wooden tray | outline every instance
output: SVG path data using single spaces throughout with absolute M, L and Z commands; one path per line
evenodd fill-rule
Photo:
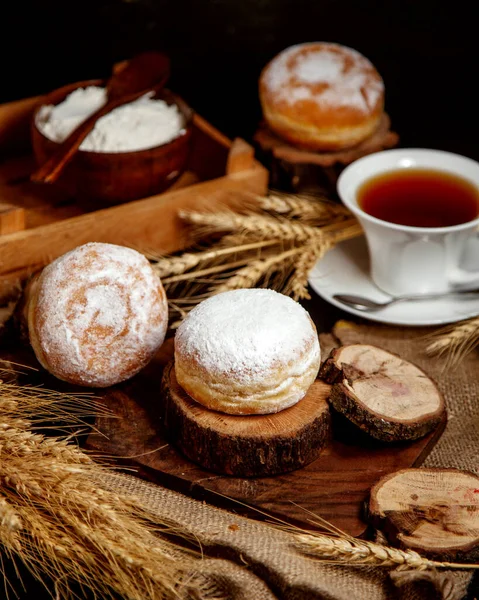
M 29 133 L 31 114 L 42 97 L 37 97 L 0 105 L 0 300 L 8 296 L 19 280 L 76 246 L 91 241 L 98 241 L 122 244 L 150 253 L 167 253 L 179 250 L 190 244 L 177 214 L 180 208 L 212 208 L 216 206 L 241 202 L 242 190 L 263 194 L 267 192 L 268 172 L 254 157 L 254 149 L 240 138 L 231 141 L 197 114 L 194 118 L 193 148 L 187 169 L 180 179 L 167 191 L 158 195 L 113 207 L 88 210 L 53 187 L 33 184 L 28 180 L 34 166 Z
M 158 423 L 158 405 L 161 401 L 160 388 L 162 369 L 172 357 L 173 341 L 169 339 L 153 362 L 139 375 L 128 383 L 103 393 L 104 402 L 114 414 L 112 418 L 100 417 L 96 422 L 97 433 L 90 434 L 85 445 L 92 450 L 121 458 L 122 464 L 136 465 L 140 476 L 187 494 L 256 518 L 263 516 L 255 508 L 303 527 L 312 528 L 309 511 L 324 518 L 353 536 L 364 536 L 367 526 L 362 516 L 363 505 L 373 484 L 384 475 L 403 468 L 420 465 L 430 451 L 444 429 L 445 421 L 433 432 L 426 437 L 413 443 L 381 444 L 360 433 L 338 416 L 333 419 L 333 440 L 317 460 L 304 468 L 284 475 L 256 478 L 237 478 L 211 473 L 192 463 L 165 441 Z

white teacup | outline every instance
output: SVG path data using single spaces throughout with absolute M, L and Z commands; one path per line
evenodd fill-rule
M 364 182 L 383 173 L 411 168 L 440 170 L 470 181 L 479 189 L 479 162 L 457 154 L 431 149 L 393 149 L 371 154 L 357 160 L 344 169 L 338 179 L 337 188 L 340 198 L 358 219 L 364 231 L 370 254 L 371 276 L 375 284 L 384 291 L 395 296 L 414 294 L 440 293 L 463 287 L 479 286 L 479 239 L 478 234 L 479 216 L 473 220 L 457 225 L 445 227 L 415 227 L 400 225 L 376 218 L 364 212 L 358 204 L 358 190 Z

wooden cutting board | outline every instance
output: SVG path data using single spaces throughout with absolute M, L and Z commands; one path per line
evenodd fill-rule
M 437 441 L 445 426 L 445 421 L 433 432 L 423 439 L 410 443 L 387 444 L 374 441 L 337 416 L 333 417 L 333 439 L 317 460 L 304 468 L 287 474 L 256 478 L 240 478 L 220 475 L 206 471 L 189 460 L 165 441 L 158 422 L 162 368 L 172 357 L 172 340 L 168 340 L 155 360 L 138 376 L 131 381 L 104 392 L 102 398 L 113 414 L 112 418 L 99 417 L 96 422 L 97 431 L 90 434 L 86 443 L 89 449 L 118 457 L 122 464 L 135 465 L 140 476 L 184 493 L 256 518 L 265 518 L 265 513 L 303 527 L 312 528 L 312 513 L 325 519 L 355 537 L 365 535 L 367 526 L 362 517 L 363 506 L 371 486 L 383 476 L 399 469 L 420 465 Z
M 139 374 L 130 381 L 105 390 L 91 390 L 66 384 L 45 373 L 41 368 L 36 371 L 24 370 L 20 382 L 71 393 L 89 392 L 102 399 L 112 415 L 98 417 L 84 444 L 87 449 L 114 458 L 118 464 L 141 477 L 188 495 L 257 519 L 267 519 L 271 516 L 305 528 L 314 529 L 312 512 L 355 537 L 367 535 L 367 527 L 362 514 L 364 503 L 373 484 L 386 474 L 411 466 L 419 466 L 431 450 L 445 428 L 445 420 L 428 436 L 412 443 L 387 444 L 374 441 L 339 417 L 333 416 L 333 439 L 316 461 L 301 469 L 282 475 L 254 478 L 240 478 L 220 475 L 204 470 L 183 456 L 164 439 L 158 422 L 159 404 L 162 400 L 160 390 L 163 368 L 172 358 L 173 344 L 171 339 L 166 341 L 153 361 Z M 20 365 L 39 367 L 31 349 L 2 344 L 9 351 L 0 349 L 0 357 Z

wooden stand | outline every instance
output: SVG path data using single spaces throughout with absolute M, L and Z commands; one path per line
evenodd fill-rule
M 388 115 L 384 114 L 376 131 L 368 138 L 353 148 L 338 151 L 316 152 L 297 147 L 282 139 L 270 130 L 265 123 L 261 124 L 254 136 L 254 140 L 265 154 L 264 160 L 272 173 L 270 187 L 281 189 L 288 189 L 292 192 L 312 192 L 321 193 L 336 198 L 336 184 L 338 176 L 345 166 L 366 155 L 396 146 L 399 141 L 399 135 L 390 129 L 390 119 Z
M 292 407 L 274 414 L 240 416 L 221 413 L 207 409 L 196 402 L 181 388 L 176 379 L 172 362 L 165 369 L 162 384 L 162 418 L 165 436 L 190 459 L 209 470 L 227 475 L 246 476 L 270 475 L 289 472 L 307 465 L 316 459 L 330 438 L 330 416 L 327 400 L 330 387 L 319 380 L 313 384 L 305 397 Z

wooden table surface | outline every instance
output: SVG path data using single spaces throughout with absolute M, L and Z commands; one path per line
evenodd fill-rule
M 229 135 L 251 139 L 260 117 L 256 80 L 262 67 L 274 54 L 290 44 L 316 40 L 338 41 L 360 50 L 376 64 L 385 81 L 387 109 L 404 145 L 439 148 L 479 159 L 477 139 L 477 97 L 471 90 L 475 79 L 477 55 L 476 24 L 465 1 L 452 4 L 443 0 L 399 3 L 357 2 L 299 2 L 295 0 L 211 0 L 194 3 L 184 0 L 172 3 L 167 0 L 124 2 L 85 0 L 73 4 L 58 0 L 50 0 L 47 5 L 20 0 L 9 4 L 2 17 L 3 30 L 13 34 L 1 36 L 0 43 L 4 58 L 4 85 L 0 93 L 2 102 L 43 93 L 68 82 L 107 75 L 112 63 L 145 48 L 168 50 L 173 60 L 172 86 L 216 126 Z M 4 561 L 5 572 L 13 581 L 20 600 L 42 600 L 51 597 L 50 592 L 35 582 L 19 562 L 18 569 L 24 584 L 24 590 L 8 561 Z M 324 332 L 337 320 L 351 316 L 317 299 L 305 305 Z M 466 600 L 476 599 L 479 580 L 477 576 Z

